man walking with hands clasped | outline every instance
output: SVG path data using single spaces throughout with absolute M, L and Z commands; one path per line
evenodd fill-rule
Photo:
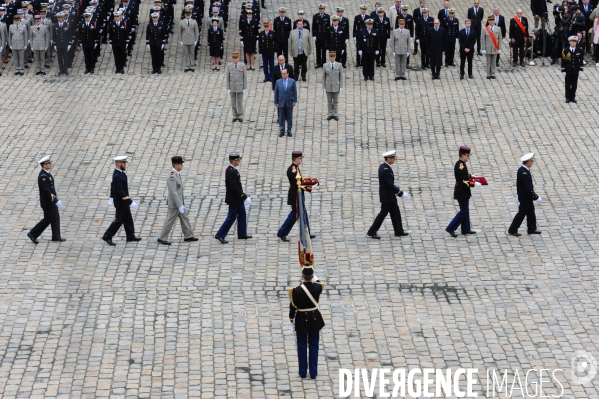
M 540 204 L 542 200 L 534 191 L 531 169 L 534 163 L 534 153 L 528 153 L 521 158 L 522 165 L 517 172 L 517 201 L 519 204 L 519 209 L 508 230 L 509 234 L 517 237 L 521 235 L 518 230 L 526 216 L 527 220 L 528 234 L 541 234 L 541 231 L 537 230 L 536 217 L 534 205 L 534 200 Z

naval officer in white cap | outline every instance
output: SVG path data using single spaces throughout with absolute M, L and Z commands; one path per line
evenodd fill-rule
M 521 158 L 522 165 L 517 172 L 517 201 L 519 201 L 519 210 L 514 219 L 508 231 L 509 234 L 517 237 L 522 235 L 517 232 L 525 217 L 527 218 L 527 227 L 528 234 L 541 234 L 541 231 L 537 230 L 536 218 L 534 205 L 534 201 L 540 204 L 542 200 L 534 191 L 532 175 L 530 170 L 535 162 L 534 157 L 534 153 L 528 153 Z

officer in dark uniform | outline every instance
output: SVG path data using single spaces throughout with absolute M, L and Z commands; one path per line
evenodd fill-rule
M 429 17 L 429 11 L 426 7 L 423 11 L 423 15 L 418 21 L 416 27 L 416 42 L 420 45 L 421 55 L 421 68 L 426 69 L 430 67 L 430 61 L 429 38 L 429 29 L 434 26 L 434 19 L 431 17 Z
M 565 77 L 565 89 L 566 103 L 572 102 L 577 103 L 576 98 L 577 83 L 579 75 L 583 73 L 583 53 L 581 48 L 577 44 L 577 36 L 569 36 L 569 46 L 562 50 L 562 58 L 561 69 L 562 73 Z
M 375 58 L 379 53 L 379 39 L 376 31 L 373 27 L 373 20 L 369 18 L 366 22 L 366 28 L 364 28 L 360 34 L 360 38 L 357 43 L 358 53 L 362 58 L 363 74 L 365 81 L 371 80 L 374 81 L 375 66 Z
M 312 266 L 304 266 L 302 270 L 302 283 L 297 287 L 289 289 L 290 305 L 289 318 L 295 330 L 298 352 L 299 376 L 306 379 L 308 371 L 311 379 L 315 379 L 317 375 L 319 340 L 319 332 L 326 325 L 319 310 L 318 304 L 320 295 L 324 290 L 324 283 L 320 282 L 314 274 L 314 270 Z
M 159 13 L 152 13 L 152 22 L 149 23 L 146 32 L 146 45 L 149 49 L 151 53 L 152 63 L 152 74 L 161 74 L 161 68 L 163 63 L 164 53 L 164 26 L 159 20 Z
M 125 173 L 127 160 L 127 156 L 118 156 L 113 159 L 115 163 L 115 168 L 112 179 L 110 192 L 109 205 L 114 205 L 116 212 L 115 219 L 105 232 L 102 238 L 106 243 L 112 246 L 117 245 L 112 241 L 112 237 L 116 235 L 121 226 L 124 226 L 127 238 L 127 242 L 136 242 L 142 239 L 135 236 L 135 232 L 131 210 L 135 210 L 139 207 L 134 201 L 130 199 L 128 191 L 128 179 Z
M 122 20 L 122 11 L 118 11 L 114 13 L 114 20 L 110 27 L 110 45 L 112 49 L 115 61 L 115 74 L 124 74 L 124 69 L 126 61 L 126 51 L 129 33 L 125 23 Z
M 396 23 L 399 27 L 399 20 L 401 19 L 405 20 L 404 27 L 406 29 L 410 32 L 410 41 L 413 42 L 415 33 L 415 18 L 408 13 L 409 9 L 408 5 L 401 6 L 401 13 L 399 13 L 396 19 Z M 407 56 L 407 64 L 406 68 L 410 70 L 410 56 Z M 414 55 L 418 54 L 417 53 L 417 46 L 415 43 L 414 48 Z M 390 22 L 393 23 L 393 21 Z
M 358 42 L 360 39 L 360 35 L 363 30 L 366 26 L 366 22 L 369 18 L 366 12 L 367 6 L 363 4 L 359 6 L 360 8 L 360 14 L 356 15 L 354 19 L 353 30 L 353 39 L 356 44 L 356 67 L 362 66 L 362 60 L 358 50 L 359 45 Z
M 59 69 L 58 76 L 63 75 L 68 75 L 68 51 L 72 45 L 72 36 L 69 28 L 68 23 L 64 22 L 64 13 L 57 13 L 58 22 L 53 27 L 53 33 L 52 38 L 54 47 L 57 54 Z
M 128 0 L 122 0 L 124 10 L 123 11 L 123 18 L 126 22 L 129 33 L 130 38 L 127 47 L 127 52 L 128 56 L 131 56 L 133 47 L 136 41 L 136 36 L 138 24 L 138 11 L 135 5 L 130 5 Z
M 470 176 L 466 163 L 470 158 L 471 149 L 466 146 L 460 146 L 459 153 L 459 158 L 454 167 L 455 184 L 454 189 L 454 199 L 457 200 L 460 210 L 446 228 L 446 231 L 453 237 L 457 237 L 455 231 L 461 224 L 461 231 L 463 235 L 477 234 L 471 229 L 469 211 L 469 201 L 471 197 L 471 191 Z M 482 183 L 475 182 L 473 186 L 480 187 Z
M 385 162 L 380 165 L 378 173 L 379 181 L 379 193 L 381 205 L 381 211 L 377 216 L 366 234 L 373 239 L 380 239 L 377 233 L 388 213 L 390 213 L 395 235 L 397 237 L 407 236 L 410 233 L 404 232 L 402 224 L 400 211 L 395 196 L 405 198 L 409 198 L 409 194 L 400 190 L 394 183 L 394 174 L 391 165 L 395 163 L 396 151 L 392 150 L 382 154 Z
M 80 23 L 78 31 L 79 43 L 83 50 L 86 68 L 84 74 L 90 73 L 93 74 L 95 69 L 96 59 L 95 48 L 98 44 L 99 40 L 99 35 L 98 30 L 96 27 L 96 23 L 91 21 L 92 13 L 84 13 L 84 21 Z
M 386 47 L 390 40 L 391 30 L 391 24 L 388 17 L 385 16 L 385 12 L 384 8 L 380 7 L 377 10 L 378 17 L 374 19 L 374 28 L 377 33 L 379 45 L 379 53 L 376 57 L 376 66 L 386 68 L 386 61 L 385 57 L 386 53 Z
M 347 60 L 347 43 L 349 42 L 350 34 L 350 26 L 348 18 L 344 17 L 344 13 L 345 9 L 341 7 L 336 7 L 337 15 L 339 18 L 339 26 L 345 34 L 345 38 L 343 42 L 341 54 L 340 58 L 339 58 L 343 68 L 346 68 Z M 339 57 L 339 55 L 336 56 Z
M 455 66 L 454 60 L 456 41 L 458 40 L 459 28 L 459 22 L 457 18 L 455 18 L 455 11 L 452 7 L 449 10 L 449 18 L 445 18 L 442 23 L 442 25 L 445 31 L 445 45 L 444 49 L 445 55 L 445 67 Z
M 306 19 L 305 18 L 305 12 L 302 10 L 297 11 L 298 19 L 293 22 L 293 30 L 297 29 L 297 23 L 298 21 L 302 21 L 303 23 L 303 29 L 307 29 L 309 32 L 310 28 L 310 24 L 308 20 Z
M 517 200 L 519 203 L 519 210 L 509 228 L 508 233 L 514 236 L 521 236 L 518 230 L 526 216 L 527 220 L 527 226 L 528 234 L 541 234 L 541 231 L 537 230 L 536 217 L 535 210 L 533 202 L 536 201 L 540 204 L 542 200 L 534 191 L 532 176 L 530 170 L 534 163 L 534 153 L 525 154 L 521 159 L 522 164 L 517 173 Z
M 32 242 L 36 244 L 39 243 L 37 239 L 50 224 L 52 232 L 52 241 L 59 242 L 66 241 L 66 239 L 61 238 L 59 210 L 63 209 L 62 203 L 57 197 L 54 184 L 54 179 L 50 172 L 52 165 L 51 156 L 46 156 L 38 162 L 42 168 L 38 176 L 38 186 L 40 193 L 40 205 L 44 213 L 43 219 L 34 227 L 30 231 L 27 235 Z
M 318 7 L 320 12 L 313 16 L 312 25 L 312 34 L 315 42 L 316 54 L 316 69 L 321 68 L 324 62 L 326 62 L 326 43 L 328 30 L 331 25 L 330 16 L 325 13 L 325 5 L 321 3 Z
M 273 77 L 274 61 L 274 54 L 277 48 L 273 32 L 270 31 L 270 23 L 268 19 L 263 20 L 263 31 L 260 32 L 259 37 L 259 51 L 262 57 L 263 65 L 264 78 L 264 82 L 272 81 Z
M 230 152 L 229 157 L 230 164 L 227 168 L 225 174 L 226 192 L 225 203 L 228 204 L 229 208 L 227 217 L 215 236 L 223 245 L 229 242 L 224 239 L 236 220 L 238 221 L 238 239 L 249 239 L 253 237 L 247 234 L 247 219 L 245 205 L 251 206 L 251 200 L 243 191 L 239 172 L 237 168 L 240 164 L 242 158 L 239 152 Z
M 282 241 L 287 242 L 289 241 L 288 236 L 298 217 L 297 204 L 298 187 L 297 182 L 297 178 L 302 178 L 299 166 L 302 164 L 303 158 L 302 151 L 294 150 L 296 151 L 292 151 L 292 163 L 287 170 L 287 175 L 290 186 L 288 191 L 287 204 L 291 206 L 291 211 L 283 224 L 278 231 L 277 235 Z M 310 238 L 315 238 L 315 235 L 310 234 Z M 313 190 L 319 186 L 316 185 L 312 187 Z M 303 190 L 300 195 L 304 196 Z M 310 228 L 308 223 L 308 229 Z
M 279 13 L 279 17 L 275 18 L 273 22 L 273 31 L 276 43 L 276 51 L 277 55 L 284 55 L 286 60 L 288 57 L 288 45 L 290 33 L 292 29 L 292 24 L 290 19 L 286 15 L 286 7 L 281 7 L 278 9 Z
M 328 51 L 336 51 L 336 61 L 340 62 L 346 35 L 346 32 L 339 25 L 339 17 L 335 15 L 332 17 L 332 21 L 333 25 L 329 28 L 326 42 L 328 43 L 326 47 Z

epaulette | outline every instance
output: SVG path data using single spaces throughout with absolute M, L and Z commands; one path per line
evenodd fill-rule
M 325 283 L 320 281 L 317 281 L 316 283 L 321 285 L 322 289 L 323 292 L 325 288 Z
M 292 296 L 294 288 L 289 288 L 288 291 L 288 295 L 291 296 Z

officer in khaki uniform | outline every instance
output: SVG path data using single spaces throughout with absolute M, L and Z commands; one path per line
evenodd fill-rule
M 8 52 L 7 45 L 8 27 L 5 21 L 9 17 L 5 17 L 6 7 L 0 5 L 0 53 L 2 56 L 2 68 L 8 60 Z M 0 76 L 2 76 L 1 68 L 0 70 Z
M 191 16 L 193 8 L 189 6 L 185 8 L 185 18 L 180 21 L 179 26 L 179 41 L 183 49 L 183 62 L 185 66 L 184 73 L 189 71 L 194 72 L 195 50 L 194 50 L 197 44 L 199 36 L 199 28 L 196 20 L 192 19 Z
M 247 92 L 247 84 L 246 67 L 244 63 L 239 62 L 240 52 L 236 51 L 232 53 L 233 62 L 229 63 L 226 68 L 226 84 L 227 92 L 231 97 L 231 103 L 233 114 L 233 123 L 236 121 L 243 122 L 243 94 Z
M 171 245 L 168 238 L 177 219 L 180 220 L 185 242 L 191 242 L 198 241 L 198 238 L 195 238 L 186 213 L 183 189 L 183 185 L 180 172 L 183 168 L 184 159 L 180 156 L 175 156 L 171 158 L 172 164 L 172 169 L 167 180 L 168 195 L 167 199 L 168 211 L 166 219 L 162 230 L 160 236 L 157 241 L 161 244 L 166 245 Z
M 21 21 L 20 15 L 15 15 L 13 24 L 9 27 L 8 43 L 13 53 L 13 57 L 15 65 L 15 75 L 24 75 L 24 61 L 25 63 L 24 54 L 27 47 L 29 38 L 28 27 L 20 25 Z
M 322 79 L 323 89 L 327 97 L 328 113 L 327 121 L 334 119 L 338 122 L 338 100 L 339 94 L 343 89 L 344 74 L 342 64 L 335 61 L 337 55 L 336 52 L 331 50 L 329 53 L 329 61 L 323 65 L 323 75 Z
M 493 14 L 488 17 L 488 26 L 482 28 L 481 41 L 482 54 L 486 56 L 486 61 L 487 79 L 496 79 L 495 75 L 496 67 L 496 56 L 501 53 L 501 45 L 502 37 L 500 28 L 495 25 L 495 18 Z
M 400 80 L 408 80 L 405 76 L 407 65 L 407 59 L 410 53 L 410 44 L 411 38 L 409 30 L 405 28 L 405 19 L 398 19 L 399 28 L 393 30 L 391 37 L 391 47 L 392 53 L 395 59 L 395 81 Z
M 50 45 L 50 34 L 47 26 L 41 24 L 41 15 L 34 15 L 34 26 L 32 27 L 30 32 L 31 36 L 31 48 L 34 54 L 35 58 L 36 70 L 35 75 L 47 75 L 44 71 L 45 61 L 45 54 L 47 49 Z
M 52 22 L 50 18 L 47 18 L 47 12 L 44 8 L 40 12 L 41 20 L 41 24 L 47 27 L 47 30 L 50 37 L 50 46 L 47 47 L 45 54 L 45 68 L 50 69 L 52 62 L 52 53 L 53 33 Z M 47 7 L 47 3 L 41 3 L 42 7 L 43 8 Z

